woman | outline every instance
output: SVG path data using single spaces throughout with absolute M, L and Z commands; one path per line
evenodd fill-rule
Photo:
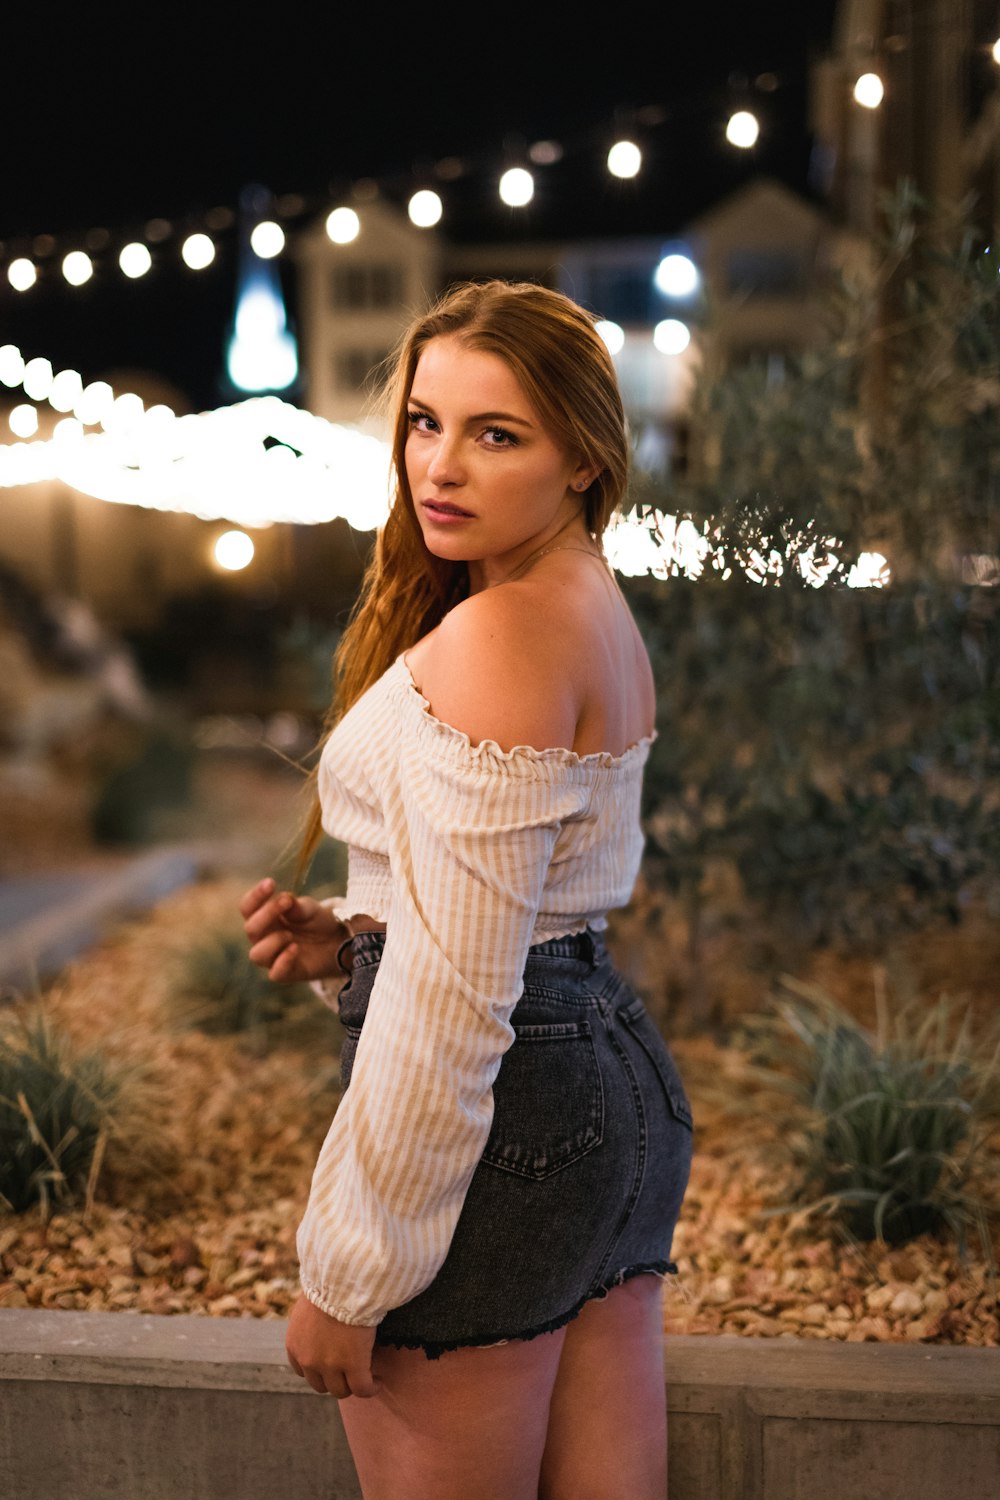
M 349 844 L 348 894 L 324 905 L 260 882 L 240 903 L 253 958 L 277 982 L 352 976 L 340 993 L 345 1094 L 320 1154 L 298 1240 L 303 1295 L 292 1310 L 286 1342 L 290 1364 L 315 1390 L 337 1396 L 366 1500 L 661 1499 L 667 1478 L 660 1291 L 692 1156 L 691 1110 L 675 1065 L 636 997 L 616 974 L 601 940 L 606 910 L 629 900 L 643 844 L 638 817 L 642 770 L 655 734 L 653 680 L 645 648 L 601 550 L 600 537 L 626 488 L 628 439 L 613 365 L 588 315 L 567 298 L 533 285 L 494 283 L 459 287 L 411 327 L 400 348 L 394 384 L 396 498 L 337 657 L 339 714 L 323 748 L 309 850 L 322 827 Z

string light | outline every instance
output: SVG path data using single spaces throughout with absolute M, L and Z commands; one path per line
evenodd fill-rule
M 189 235 L 184 241 L 181 248 L 182 259 L 189 268 L 195 270 L 205 269 L 214 261 L 216 252 L 214 243 L 208 235 L 199 232 Z
M 595 330 L 608 348 L 609 353 L 613 356 L 621 352 L 625 342 L 625 334 L 623 329 L 615 322 L 608 320 L 601 320 L 595 323 Z
M 37 270 L 33 262 L 26 258 L 20 257 L 13 260 L 8 267 L 7 274 L 9 283 L 14 290 L 21 292 L 27 291 L 34 285 L 37 278 Z
M 351 208 L 342 206 L 336 208 L 328 215 L 325 225 L 327 235 L 333 243 L 342 245 L 350 243 L 357 238 L 360 231 L 360 220 L 358 214 Z
M 510 207 L 524 207 L 532 200 L 534 193 L 534 180 L 531 173 L 524 168 L 516 167 L 503 172 L 499 182 L 499 194 L 502 201 Z
M 25 364 L 20 350 L 14 345 L 8 344 L 0 347 L 0 382 L 10 388 L 21 385 L 24 376 Z
M 611 174 L 621 179 L 631 179 L 638 175 L 642 161 L 642 154 L 639 148 L 634 142 L 627 140 L 620 140 L 613 145 L 608 152 L 607 165 Z
M 689 328 L 682 321 L 675 319 L 666 319 L 656 324 L 653 331 L 653 344 L 660 353 L 670 355 L 680 354 L 689 346 L 691 337 Z
M 131 242 L 123 247 L 118 258 L 119 265 L 124 275 L 130 279 L 138 279 L 148 273 L 152 265 L 151 254 L 146 246 L 138 242 Z
M 244 532 L 239 530 L 228 530 L 217 537 L 213 550 L 214 559 L 220 567 L 228 571 L 240 571 L 249 565 L 253 558 L 255 550 L 252 539 Z
M 37 431 L 38 421 L 36 408 L 29 404 L 21 404 L 14 407 L 9 414 L 8 420 L 11 431 L 19 438 L 29 438 Z
M 26 394 L 34 401 L 46 400 L 52 388 L 53 382 L 53 368 L 48 358 L 36 357 L 27 362 L 20 382 Z
M 690 296 L 697 290 L 700 279 L 698 269 L 689 256 L 678 251 L 667 255 L 662 258 L 654 274 L 654 282 L 658 290 L 666 296 L 673 298 L 685 298 Z
M 252 230 L 250 238 L 251 247 L 256 255 L 262 259 L 272 259 L 281 253 L 285 247 L 286 239 L 284 231 L 278 223 L 271 221 L 260 221 Z
M 93 274 L 93 264 L 89 256 L 84 251 L 72 251 L 65 256 L 62 262 L 62 273 L 65 279 L 70 285 L 78 287 L 90 280 Z
M 432 190 L 422 189 L 413 194 L 408 203 L 408 216 L 415 227 L 430 228 L 437 224 L 442 219 L 443 205 L 440 196 Z
M 749 149 L 755 144 L 759 136 L 759 123 L 755 115 L 751 111 L 741 110 L 733 113 L 728 120 L 725 134 L 728 141 L 733 145 L 741 149 Z
M 853 97 L 857 103 L 868 109 L 875 109 L 880 105 L 884 97 L 884 87 L 880 76 L 872 71 L 862 75 L 856 80 L 853 91 Z
M 992 50 L 993 61 L 1000 65 L 1000 38 L 998 38 L 993 45 Z
M 57 421 L 51 438 L 0 445 L 0 489 L 56 480 L 101 500 L 234 522 L 241 528 L 264 528 L 276 523 L 315 524 L 342 517 L 357 531 L 370 531 L 384 524 L 389 509 L 389 445 L 356 430 L 340 427 L 271 396 L 181 418 L 161 403 L 146 410 L 138 394 L 125 392 L 116 397 L 106 382 L 93 382 L 81 392 L 73 415 Z M 733 572 L 707 522 L 700 532 L 691 520 L 644 509 L 617 515 L 604 535 L 610 564 L 625 575 L 700 576 L 708 562 L 726 578 Z M 890 582 L 890 568 L 881 553 L 862 553 L 849 570 L 832 549 L 840 545 L 833 537 L 805 546 L 808 534 L 789 539 L 785 555 L 772 548 L 766 558 L 755 549 L 734 562 L 754 581 L 780 580 L 793 556 L 805 582 L 818 586 L 842 572 L 849 587 L 884 587 Z M 234 571 L 248 565 L 254 554 L 252 539 L 241 529 L 218 536 L 213 548 L 217 565 Z M 25 362 L 15 345 L 0 346 L 0 380 L 14 387 L 32 364 L 50 365 L 46 360 Z M 37 407 L 23 402 L 12 409 L 7 420 L 16 437 L 28 440 L 38 432 Z M 50 379 L 49 402 L 60 410 L 80 375 L 67 369 Z M 602 337 L 624 336 L 616 324 L 596 325 Z M 92 425 L 99 410 L 104 432 L 85 434 L 84 425 Z

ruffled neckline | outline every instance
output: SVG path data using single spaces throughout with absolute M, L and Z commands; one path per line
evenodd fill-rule
M 628 770 L 635 764 L 641 765 L 658 735 L 656 730 L 638 740 L 617 756 L 607 751 L 597 751 L 582 755 L 570 748 L 558 746 L 540 749 L 527 745 L 516 745 L 509 751 L 503 750 L 495 740 L 487 738 L 474 745 L 467 733 L 437 718 L 432 712 L 428 701 L 418 689 L 406 661 L 404 652 L 397 657 L 388 674 L 396 676 L 405 697 L 419 713 L 421 721 L 443 739 L 468 756 L 511 764 L 515 762 L 549 763 L 569 768 L 605 769 L 617 772 Z

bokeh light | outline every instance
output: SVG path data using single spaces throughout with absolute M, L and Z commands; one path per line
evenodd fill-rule
M 653 335 L 654 346 L 661 353 L 674 356 L 684 351 L 689 345 L 691 336 L 688 326 L 678 319 L 666 319 L 656 324 Z
M 245 532 L 238 530 L 229 530 L 219 535 L 214 544 L 213 552 L 217 565 L 228 571 L 239 571 L 247 567 L 253 559 L 255 548 L 252 540 Z
M 49 403 L 57 412 L 68 413 L 73 411 L 82 394 L 83 384 L 81 375 L 73 369 L 64 369 L 57 373 L 52 380 L 48 397 Z
M 62 262 L 62 273 L 65 279 L 70 285 L 81 286 L 91 279 L 93 272 L 93 264 L 89 256 L 84 251 L 72 251 L 65 256 Z
M 625 333 L 619 324 L 609 320 L 600 320 L 595 325 L 595 330 L 602 339 L 612 356 L 617 355 L 623 348 L 625 341 Z
M 251 247 L 256 255 L 263 259 L 270 259 L 279 255 L 285 247 L 285 234 L 280 225 L 273 221 L 265 220 L 255 225 L 250 237 Z
M 118 260 L 119 266 L 124 275 L 130 279 L 138 279 L 148 273 L 152 265 L 152 257 L 147 246 L 139 242 L 130 242 L 123 247 L 119 254 Z
M 14 344 L 7 344 L 0 347 L 0 383 L 10 388 L 20 385 L 24 377 L 25 363 L 21 352 Z
M 866 108 L 873 109 L 880 105 L 884 97 L 884 87 L 881 79 L 877 73 L 869 72 L 860 76 L 855 83 L 853 92 L 855 101 Z
M 610 148 L 607 159 L 607 166 L 612 175 L 622 179 L 634 178 L 641 168 L 642 156 L 640 149 L 634 142 L 627 140 L 620 140 Z
M 755 144 L 759 136 L 759 123 L 755 115 L 749 111 L 741 110 L 733 113 L 728 120 L 725 134 L 729 143 L 741 149 L 748 149 Z
M 36 408 L 29 404 L 20 404 L 12 409 L 9 414 L 8 420 L 11 431 L 18 437 L 24 439 L 32 437 L 38 430 L 38 420 Z
M 196 233 L 187 237 L 182 244 L 181 251 L 182 258 L 187 266 L 193 270 L 200 270 L 206 268 L 214 261 L 216 252 L 214 243 L 208 235 L 201 233 Z
M 53 382 L 53 369 L 49 359 L 37 357 L 27 361 L 21 383 L 26 394 L 34 401 L 42 401 L 48 398 Z
M 684 298 L 690 296 L 697 290 L 699 283 L 699 274 L 696 266 L 689 256 L 679 252 L 673 252 L 662 258 L 654 274 L 654 281 L 658 290 L 666 296 L 674 298 Z
M 521 207 L 529 203 L 534 196 L 534 180 L 531 173 L 524 168 L 516 167 L 504 172 L 499 181 L 499 194 L 503 202 L 511 207 Z
M 328 237 L 334 244 L 348 244 L 357 238 L 360 231 L 360 218 L 352 208 L 340 206 L 334 209 L 327 217 L 325 226 Z
M 23 257 L 18 257 L 11 261 L 7 271 L 7 276 L 9 283 L 14 290 L 21 292 L 29 290 L 35 283 L 37 278 L 37 269 L 31 260 Z
M 408 214 L 411 221 L 416 227 L 427 228 L 433 227 L 441 220 L 443 209 L 442 200 L 436 192 L 428 189 L 423 189 L 414 193 L 408 202 Z

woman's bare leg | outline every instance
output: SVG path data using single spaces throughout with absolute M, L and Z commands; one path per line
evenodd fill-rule
M 376 1347 L 372 1368 L 383 1386 L 376 1398 L 342 1400 L 340 1409 L 365 1500 L 536 1500 L 551 1397 L 566 1333 L 563 1329 L 531 1339 L 487 1348 L 459 1349 L 431 1361 L 420 1351 Z
M 550 1406 L 548 1438 L 543 1455 L 540 1500 L 663 1500 L 667 1493 L 667 1426 L 663 1359 L 662 1280 L 654 1274 L 644 1274 L 610 1290 L 606 1298 L 591 1300 L 568 1326 Z

